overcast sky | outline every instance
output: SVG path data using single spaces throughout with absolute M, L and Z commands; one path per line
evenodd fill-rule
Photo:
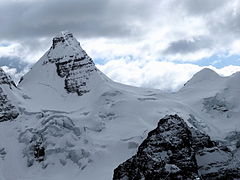
M 30 65 L 37 61 L 50 46 L 52 37 L 60 31 L 69 30 L 74 34 L 88 54 L 92 57 L 99 68 L 111 78 L 117 81 L 133 85 L 170 90 L 177 90 L 195 73 L 204 67 L 210 67 L 222 75 L 230 75 L 240 69 L 240 0 L 234 0 L 64 0 L 0 0 L 0 65 L 16 79 L 26 72 Z

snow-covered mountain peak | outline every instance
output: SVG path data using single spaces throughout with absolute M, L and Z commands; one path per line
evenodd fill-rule
M 80 45 L 80 44 L 77 40 L 73 35 L 73 34 L 67 31 L 64 31 L 60 33 L 55 37 L 53 38 L 52 45 L 50 49 L 47 54 L 47 60 L 43 62 L 44 64 L 49 62 L 54 63 L 63 62 L 67 61 L 72 58 L 79 59 L 80 59 L 87 55 L 86 54 L 85 52 Z
M 94 90 L 98 90 L 100 86 L 101 86 L 109 79 L 97 69 L 93 61 L 82 48 L 77 40 L 73 35 L 73 34 L 65 31 L 60 33 L 55 37 L 53 38 L 53 42 L 50 48 L 42 57 L 22 79 L 18 86 L 20 88 L 33 99 L 37 99 L 37 104 L 50 104 L 48 100 L 53 99 L 53 103 L 54 107 L 57 107 L 54 104 L 62 104 L 62 101 L 65 101 L 69 94 L 81 96 Z M 58 98 L 59 103 L 55 103 Z

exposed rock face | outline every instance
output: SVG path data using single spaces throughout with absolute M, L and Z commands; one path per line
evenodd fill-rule
M 199 131 L 188 127 L 184 120 L 177 115 L 171 115 L 165 117 L 159 121 L 157 128 L 150 132 L 149 132 L 148 136 L 139 147 L 136 155 L 117 167 L 114 171 L 113 180 L 143 180 L 178 179 L 231 179 L 231 177 L 240 178 L 240 172 L 237 166 L 230 166 L 231 161 L 233 154 L 227 147 L 221 148 L 215 142 L 211 141 L 210 137 Z
M 11 91 L 11 89 L 16 87 L 15 83 L 13 81 L 10 76 L 8 76 L 0 67 L 0 122 L 3 121 L 11 120 L 16 118 L 19 114 L 17 111 L 15 106 L 13 105 L 12 104 L 7 96 L 8 95 L 4 92 L 4 88 L 10 91 Z M 7 87 L 2 87 L 5 86 Z
M 3 121 L 11 120 L 16 118 L 19 114 L 16 109 L 16 107 L 11 104 L 7 96 L 3 91 L 3 88 L 0 87 L 0 122 Z
M 11 77 L 4 72 L 3 69 L 0 68 L 0 85 L 3 84 L 5 84 L 9 86 L 10 88 L 15 87 L 17 86 L 15 84 Z
M 90 89 L 87 85 L 90 77 L 94 72 L 98 71 L 93 61 L 92 60 L 81 47 L 79 42 L 75 39 L 71 33 L 67 32 L 62 32 L 58 37 L 53 38 L 53 42 L 52 46 L 48 52 L 47 56 L 48 60 L 44 62 L 44 64 L 51 63 L 55 63 L 57 70 L 57 74 L 62 78 L 64 78 L 65 84 L 65 89 L 70 93 L 77 93 L 78 95 L 82 95 L 90 91 Z
M 205 98 L 204 97 L 203 106 L 204 104 L 204 109 L 209 113 L 213 112 L 211 111 L 216 111 L 222 113 L 228 112 L 231 108 L 229 104 L 230 103 L 227 103 L 225 99 L 218 93 L 213 97 Z

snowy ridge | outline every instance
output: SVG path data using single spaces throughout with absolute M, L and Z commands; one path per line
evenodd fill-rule
M 71 33 L 63 32 L 53 38 L 53 43 L 51 47 L 22 79 L 17 88 L 10 89 L 8 84 L 0 84 L 19 114 L 14 120 L 1 122 L 0 131 L 0 152 L 2 163 L 0 163 L 0 178 L 4 180 L 50 180 L 57 179 L 61 180 L 70 179 L 101 180 L 112 179 L 114 169 L 124 162 L 136 153 L 138 147 L 147 136 L 148 132 L 155 128 L 159 120 L 169 114 L 175 114 L 184 119 L 187 125 L 207 134 L 214 140 L 219 140 L 233 149 L 238 150 L 240 127 L 239 117 L 240 113 L 240 104 L 239 87 L 240 77 L 238 73 L 226 78 L 221 77 L 210 70 L 206 69 L 198 73 L 177 93 L 164 93 L 158 90 L 139 88 L 129 86 L 118 83 L 112 81 L 96 68 L 94 62 L 86 53 Z M 13 173 L 9 173 L 9 168 L 13 169 Z M 8 104 L 1 100 L 2 104 Z

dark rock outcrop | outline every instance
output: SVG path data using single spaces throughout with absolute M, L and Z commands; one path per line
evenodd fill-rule
M 16 88 L 16 85 L 10 76 L 6 74 L 3 70 L 3 69 L 0 68 L 0 85 L 4 84 L 8 85 L 11 90 L 13 86 L 14 87 Z
M 77 93 L 78 95 L 82 95 L 90 91 L 87 87 L 87 83 L 92 72 L 97 70 L 91 58 L 84 52 L 84 56 L 80 58 L 74 59 L 69 60 L 69 61 L 58 63 L 56 63 L 57 71 L 58 75 L 63 78 L 65 78 L 65 89 L 70 93 Z
M 6 94 L 4 93 L 2 88 L 0 86 L 0 122 L 5 121 L 12 120 L 18 117 L 19 113 L 17 112 L 16 107 L 11 104 Z
M 0 67 L 0 122 L 3 121 L 12 120 L 16 118 L 19 114 L 16 109 L 16 108 L 11 102 L 6 93 L 5 91 L 4 93 L 4 89 L 7 90 L 11 91 L 13 87 L 14 89 L 16 86 L 14 82 L 11 78 L 12 77 L 8 76 Z M 3 87 L 4 86 L 6 87 Z
M 62 32 L 62 34 L 54 38 L 53 37 L 53 42 L 52 46 L 49 51 L 47 56 L 48 60 L 44 62 L 44 64 L 51 63 L 55 63 L 56 67 L 57 73 L 61 78 L 64 78 L 65 85 L 65 89 L 66 89 L 68 93 L 76 93 L 80 96 L 90 91 L 90 89 L 87 85 L 90 77 L 93 73 L 98 71 L 93 61 L 81 47 L 79 42 L 74 38 L 72 33 L 66 32 Z M 61 53 L 65 51 L 67 53 Z
M 232 160 L 233 154 L 227 147 L 221 146 L 211 140 L 209 136 L 193 128 L 189 128 L 185 122 L 177 115 L 169 115 L 161 119 L 158 124 L 157 128 L 149 132 L 148 136 L 139 147 L 136 155 L 120 165 L 115 169 L 113 179 L 116 180 L 161 180 L 183 179 L 181 180 L 190 179 L 227 179 L 240 178 L 240 172 L 237 166 L 233 166 Z

